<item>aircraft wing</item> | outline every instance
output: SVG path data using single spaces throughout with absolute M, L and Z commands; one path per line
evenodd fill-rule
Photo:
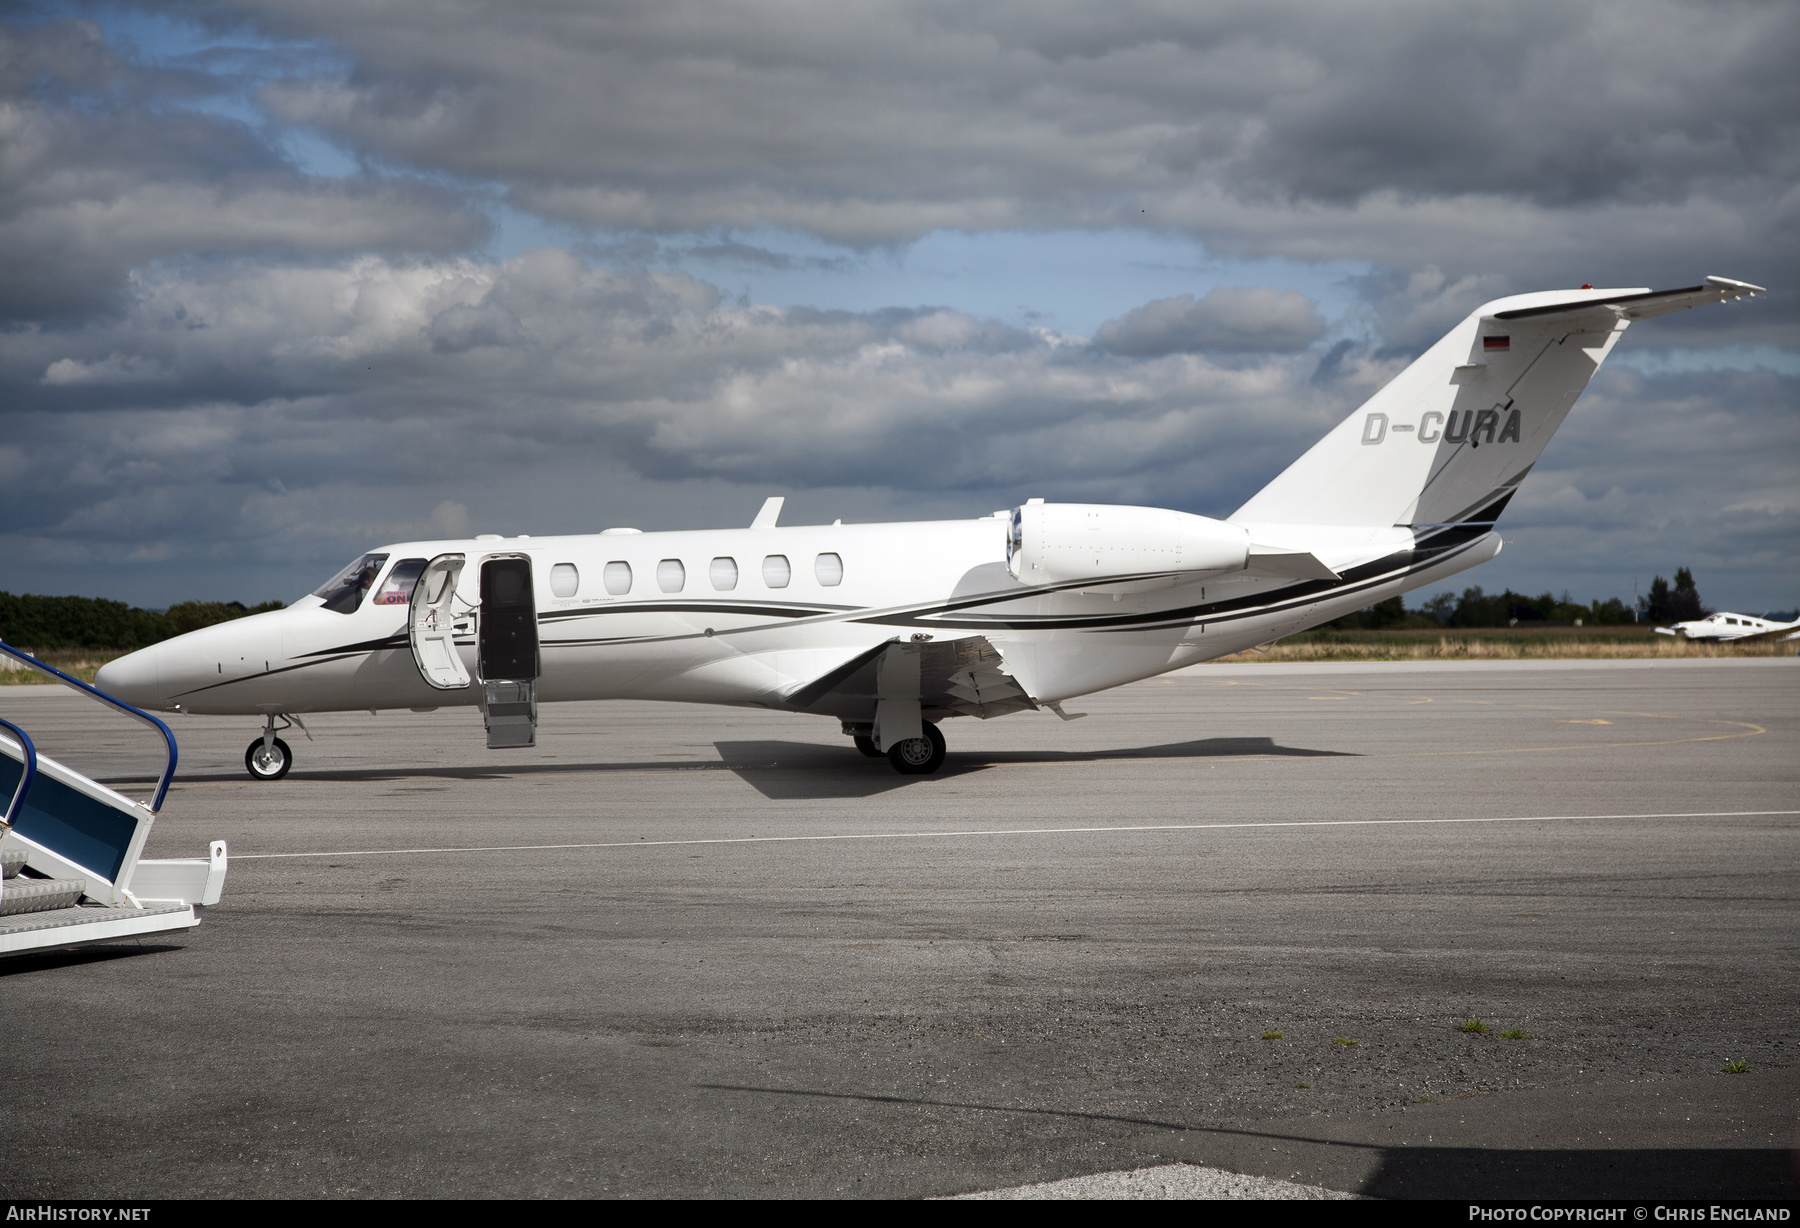
M 927 718 L 961 714 L 986 719 L 1038 707 L 1006 670 L 1001 653 L 984 637 L 978 635 L 949 640 L 917 642 L 889 641 L 867 650 L 824 675 L 788 693 L 784 700 L 791 709 L 855 720 L 871 719 L 877 694 L 877 675 L 880 658 L 887 652 L 905 652 L 919 657 L 920 705 Z

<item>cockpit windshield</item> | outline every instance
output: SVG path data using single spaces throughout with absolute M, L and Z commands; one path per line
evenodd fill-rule
M 312 594 L 323 599 L 324 608 L 343 614 L 353 613 L 359 608 L 365 594 L 373 585 L 389 555 L 382 553 L 370 553 L 361 556 Z

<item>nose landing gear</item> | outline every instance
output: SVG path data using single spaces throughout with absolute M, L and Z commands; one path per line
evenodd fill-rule
M 245 752 L 245 765 L 249 773 L 255 780 L 279 780 L 287 774 L 292 764 L 292 751 L 283 739 L 272 737 L 266 738 L 260 737 L 250 743 Z
M 245 765 L 250 777 L 260 781 L 279 780 L 287 775 L 293 763 L 293 755 L 287 743 L 276 735 L 276 719 L 283 721 L 282 728 L 298 727 L 311 740 L 310 733 L 298 717 L 285 714 L 268 714 L 265 719 L 264 733 L 251 742 L 245 751 Z

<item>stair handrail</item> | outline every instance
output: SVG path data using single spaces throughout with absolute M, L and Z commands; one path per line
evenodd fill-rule
M 15 821 L 35 780 L 37 769 L 37 756 L 34 744 L 24 730 L 7 720 L 0 718 L 0 725 L 11 732 L 20 744 L 23 754 L 23 770 L 10 802 L 0 823 L 0 837 L 12 830 Z
M 172 781 L 177 766 L 178 754 L 176 741 L 169 727 L 158 718 L 99 690 L 95 687 L 69 675 L 19 649 L 0 641 L 0 652 L 53 677 L 66 685 L 100 700 L 157 729 L 163 737 L 167 750 L 167 761 L 149 808 L 153 814 L 159 812 Z M 35 752 L 31 751 L 32 763 L 35 772 Z M 0 722 L 16 730 L 9 722 Z

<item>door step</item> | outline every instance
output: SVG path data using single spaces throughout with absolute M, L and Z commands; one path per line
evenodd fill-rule
M 534 680 L 509 681 L 494 680 L 483 682 L 483 712 L 487 735 L 487 746 L 491 749 L 534 747 L 537 716 Z

